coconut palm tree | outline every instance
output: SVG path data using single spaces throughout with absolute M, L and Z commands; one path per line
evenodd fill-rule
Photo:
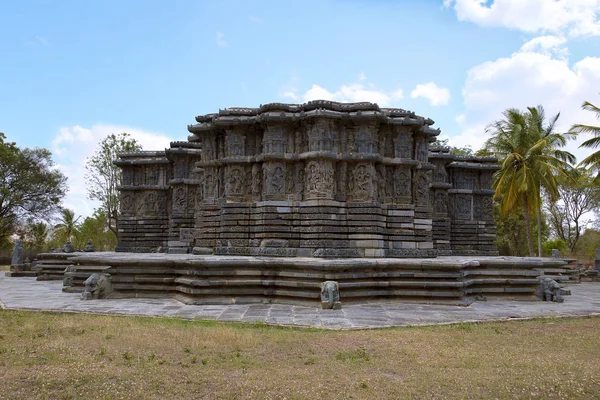
M 38 250 L 44 247 L 47 239 L 50 232 L 49 228 L 47 224 L 43 222 L 36 222 L 32 220 L 28 220 L 28 226 L 31 244 L 34 248 Z
M 55 232 L 63 237 L 68 241 L 72 241 L 72 237 L 77 231 L 78 226 L 77 224 L 80 218 L 80 217 L 75 218 L 75 212 L 69 209 L 63 208 L 61 211 L 60 222 L 54 226 Z
M 579 147 L 584 147 L 596 149 L 600 147 L 600 126 L 587 125 L 583 124 L 576 124 L 571 127 L 571 132 L 578 133 L 589 133 L 594 135 L 594 137 L 583 142 Z M 591 172 L 596 174 L 595 182 L 600 184 L 600 149 L 587 157 L 580 162 L 579 165 L 588 168 Z M 582 104 L 582 109 L 588 111 L 595 113 L 596 118 L 600 119 L 600 108 L 587 101 Z
M 575 162 L 575 157 L 570 153 L 559 149 L 567 144 L 567 140 L 574 137 L 574 133 L 561 134 L 554 131 L 560 113 L 554 116 L 547 125 L 543 106 L 529 107 L 525 112 L 512 108 L 503 112 L 504 119 L 493 122 L 486 130 L 493 135 L 486 141 L 485 148 L 499 158 L 500 169 L 496 172 L 493 187 L 496 191 L 494 198 L 500 201 L 500 210 L 502 214 L 512 213 L 523 208 L 525 220 L 529 254 L 534 256 L 530 217 L 532 212 L 537 212 L 538 228 L 538 255 L 541 256 L 541 222 L 542 188 L 552 197 L 558 196 L 556 176 L 563 173 L 569 164 Z

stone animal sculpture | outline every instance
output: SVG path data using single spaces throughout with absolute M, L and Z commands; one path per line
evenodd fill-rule
M 338 282 L 332 281 L 326 281 L 321 284 L 321 304 L 323 309 L 341 309 L 341 305 L 339 293 L 339 286 Z
M 550 301 L 560 303 L 565 302 L 561 294 L 561 288 L 559 284 L 555 280 L 548 278 L 542 278 L 538 283 L 536 294 L 537 297 L 544 301 Z
M 85 285 L 85 289 L 83 293 L 81 298 L 82 300 L 99 299 L 103 299 L 108 297 L 113 291 L 110 276 L 106 274 L 95 273 L 88 277 L 84 283 Z

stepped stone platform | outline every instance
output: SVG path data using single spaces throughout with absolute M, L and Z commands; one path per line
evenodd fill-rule
M 559 259 L 544 258 L 441 256 L 436 258 L 396 259 L 328 259 L 305 257 L 290 258 L 268 257 L 122 253 L 97 253 L 72 254 L 68 261 L 76 265 L 68 274 L 79 279 L 79 289 L 82 289 L 82 281 L 93 272 L 104 272 L 110 274 L 116 297 L 171 297 L 187 304 L 228 304 L 277 303 L 317 305 L 320 301 L 320 283 L 330 280 L 338 282 L 342 303 L 365 303 L 375 301 L 395 301 L 468 305 L 478 297 L 534 298 L 538 277 L 544 274 L 542 269 L 561 268 L 567 263 Z M 75 285 L 67 289 L 75 291 Z
M 61 293 L 61 283 L 56 281 L 37 281 L 32 278 L 10 278 L 0 275 L 0 308 L 6 310 L 19 310 L 85 313 L 119 316 L 143 316 L 211 320 L 222 322 L 261 323 L 273 325 L 327 329 L 373 329 L 397 326 L 409 326 L 509 320 L 548 317 L 600 316 L 600 291 L 597 283 L 585 282 L 578 284 L 572 295 L 566 297 L 564 303 L 499 299 L 490 298 L 486 301 L 478 301 L 466 307 L 449 305 L 417 304 L 405 304 L 397 302 L 384 302 L 346 305 L 340 310 L 325 310 L 315 306 L 277 304 L 187 305 L 170 298 L 144 298 L 110 299 L 81 301 L 78 293 Z

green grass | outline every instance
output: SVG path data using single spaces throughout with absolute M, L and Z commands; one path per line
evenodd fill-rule
M 245 324 L 223 324 L 210 321 L 192 321 L 168 318 L 124 317 L 6 311 L 0 311 L 0 371 L 2 378 L 1 398 L 66 399 L 79 398 L 102 399 L 124 398 L 133 399 L 192 398 L 238 399 L 307 399 L 326 398 L 339 399 L 456 398 L 541 399 L 578 398 L 583 399 L 600 398 L 600 343 L 598 337 L 600 318 L 552 319 L 499 323 L 468 324 L 361 331 L 334 331 L 297 329 Z

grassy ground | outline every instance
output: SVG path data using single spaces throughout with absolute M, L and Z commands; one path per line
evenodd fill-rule
M 335 398 L 346 399 L 417 398 L 570 398 L 600 398 L 600 318 L 547 320 L 380 330 L 332 332 L 166 319 L 0 311 L 0 398 L 13 399 L 37 398 L 64 399 L 76 398 L 133 399 L 191 398 L 240 399 L 248 398 L 299 399 Z
M 9 271 L 10 266 L 8 265 L 0 265 L 0 271 Z

